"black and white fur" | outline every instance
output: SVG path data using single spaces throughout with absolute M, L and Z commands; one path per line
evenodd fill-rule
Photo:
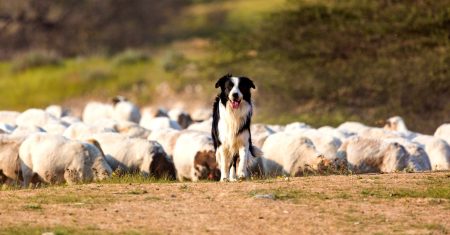
M 216 89 L 220 87 L 221 91 L 214 102 L 213 113 L 212 136 L 216 153 L 216 159 L 220 167 L 221 175 L 221 181 L 234 181 L 238 178 L 241 179 L 249 177 L 248 166 L 250 158 L 259 152 L 252 144 L 251 139 L 250 127 L 253 109 L 250 90 L 255 88 L 253 81 L 246 77 L 234 77 L 229 74 L 219 79 L 215 85 Z

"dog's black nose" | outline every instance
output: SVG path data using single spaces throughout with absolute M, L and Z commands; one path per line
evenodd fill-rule
M 235 99 L 239 98 L 239 94 L 238 93 L 234 93 L 233 92 L 232 97 Z

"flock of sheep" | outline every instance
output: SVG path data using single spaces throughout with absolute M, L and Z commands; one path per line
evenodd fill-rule
M 150 108 L 139 109 L 136 105 L 122 97 L 115 97 L 112 104 L 89 102 L 85 107 L 81 118 L 71 115 L 69 111 L 59 106 L 53 105 L 45 109 L 29 109 L 22 113 L 11 111 L 0 111 L 0 184 L 19 184 L 25 187 L 41 184 L 70 183 L 100 181 L 109 177 L 115 172 L 119 175 L 126 174 L 140 174 L 147 177 L 197 181 L 205 179 L 216 180 L 220 179 L 220 171 L 215 156 L 211 135 L 212 118 L 208 110 L 201 110 L 191 115 L 180 109 L 167 110 Z M 308 173 L 335 173 L 351 171 L 355 173 L 446 170 L 450 170 L 450 124 L 442 124 L 432 136 L 409 131 L 400 116 L 388 119 L 384 128 L 371 127 L 355 122 L 346 122 L 335 128 L 327 126 L 316 129 L 304 123 L 296 122 L 284 126 L 278 125 L 252 124 L 251 128 L 253 144 L 262 150 L 263 157 L 253 158 L 249 164 L 252 177 L 267 177 L 284 175 L 299 176 Z

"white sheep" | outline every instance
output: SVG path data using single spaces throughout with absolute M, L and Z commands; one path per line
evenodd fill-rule
M 93 135 L 93 138 L 99 142 L 108 163 L 114 171 L 118 171 L 120 173 L 139 173 L 145 176 L 153 176 L 158 178 L 165 177 L 171 179 L 175 179 L 175 169 L 171 160 L 164 151 L 161 145 L 156 142 L 138 138 L 130 138 L 117 133 L 100 133 Z
M 311 140 L 295 132 L 281 132 L 270 135 L 266 140 L 262 149 L 264 155 L 262 159 L 264 172 L 266 176 L 288 175 L 293 176 L 300 176 L 309 171 L 318 172 L 322 171 L 329 163 L 320 152 L 317 151 Z
M 292 122 L 294 123 L 287 124 L 284 129 L 284 131 L 294 131 L 306 129 L 310 129 L 312 127 L 302 122 Z
M 113 98 L 114 109 L 112 118 L 117 121 L 128 121 L 132 122 L 139 123 L 139 122 L 141 118 L 141 114 L 139 108 L 134 104 L 126 99 L 125 97 L 121 96 L 117 96 Z
M 396 143 L 400 144 L 404 147 L 408 154 L 408 164 L 407 169 L 416 172 L 426 171 L 430 171 L 431 169 L 431 164 L 428 155 L 424 149 L 425 148 L 422 148 L 420 144 L 415 143 L 403 138 L 385 138 L 384 140 L 391 143 Z
M 59 119 L 70 114 L 70 111 L 68 109 L 61 107 L 63 106 L 57 105 L 50 105 L 45 109 L 45 113 L 46 112 L 50 114 Z
M 319 132 L 325 135 L 332 136 L 339 139 L 339 140 L 343 141 L 353 135 L 353 134 L 343 130 L 339 130 L 330 126 L 324 126 L 317 129 Z
M 82 118 L 83 122 L 87 123 L 88 124 L 92 124 L 99 120 L 106 119 L 110 119 L 112 118 L 114 109 L 112 105 L 98 102 L 88 102 L 83 111 Z
M 50 123 L 60 123 L 60 121 L 54 116 L 48 113 L 41 109 L 36 109 L 32 108 L 34 109 L 29 109 L 25 111 L 18 116 L 16 120 L 16 125 L 19 126 L 33 126 L 42 127 Z
M 419 143 L 425 150 L 428 155 L 430 162 L 432 170 L 450 170 L 450 148 L 449 144 L 445 141 L 439 138 L 433 136 L 423 135 L 419 135 L 412 141 Z
M 178 130 L 182 129 L 179 124 L 175 121 L 167 117 L 158 117 L 152 118 L 146 119 L 148 118 L 143 117 L 140 122 L 139 125 L 151 131 L 159 130 L 164 129 L 170 128 Z
M 9 184 L 20 183 L 22 177 L 21 172 L 19 156 L 19 148 L 25 138 L 24 136 L 15 136 L 0 134 L 0 184 L 6 183 Z
M 210 118 L 204 121 L 191 124 L 187 129 L 190 130 L 202 131 L 204 132 L 211 133 L 212 126 L 212 122 L 213 122 L 212 118 Z
M 142 138 L 147 139 L 147 138 L 151 132 L 138 124 L 134 122 L 128 121 L 119 121 L 114 125 L 114 129 L 119 133 L 123 135 L 127 136 L 131 138 Z
M 414 139 L 418 134 L 414 132 L 408 130 L 404 121 L 403 118 L 402 118 L 398 116 L 394 116 L 386 120 L 386 123 L 383 128 L 387 130 L 394 131 L 400 134 L 404 138 L 406 138 L 410 140 Z
M 170 119 L 175 121 L 179 124 L 182 129 L 186 129 L 187 127 L 193 123 L 193 121 L 189 113 L 188 113 L 181 109 L 177 108 L 173 109 L 171 109 L 168 113 L 168 115 Z
M 75 116 L 63 116 L 65 117 L 61 117 L 60 120 L 64 125 L 69 126 L 75 123 L 79 123 L 82 122 L 81 119 Z
M 12 126 L 14 126 L 16 125 L 16 121 L 17 117 L 22 113 L 15 111 L 0 111 L 0 123 L 3 123 L 8 124 Z
M 35 126 L 19 126 L 14 129 L 14 130 L 11 134 L 11 135 L 16 136 L 25 136 L 30 134 L 42 132 L 46 132 L 43 128 Z
M 337 127 L 337 130 L 347 132 L 345 133 L 354 134 L 358 134 L 365 130 L 369 128 L 369 127 L 361 123 L 357 122 L 353 122 L 349 121 L 350 122 L 345 122 L 341 124 Z
M 391 143 L 377 139 L 369 139 L 356 136 L 348 139 L 343 143 L 338 151 L 338 155 L 347 159 L 349 171 L 350 170 L 356 173 L 385 172 L 391 172 L 400 171 L 406 168 L 408 163 L 408 154 L 404 148 L 399 143 Z
M 67 138 L 71 139 L 84 140 L 91 138 L 94 134 L 100 133 L 111 132 L 116 132 L 116 130 L 112 128 L 107 128 L 99 126 L 90 125 L 80 122 L 71 125 L 66 129 L 62 135 Z
M 6 123 L 0 123 L 0 134 L 9 134 L 13 132 L 15 128 L 15 127 L 10 125 Z
M 30 183 L 35 184 L 40 182 L 53 184 L 66 182 L 70 184 L 80 182 L 89 182 L 97 178 L 102 178 L 112 171 L 106 163 L 105 159 L 94 151 L 84 143 L 74 140 L 70 140 L 62 136 L 54 135 L 43 133 L 35 133 L 26 138 L 20 147 L 19 151 L 19 155 L 21 162 L 21 167 L 23 178 L 23 186 L 28 187 Z M 96 174 L 101 176 L 96 177 Z
M 337 156 L 337 152 L 342 143 L 341 140 L 333 136 L 325 134 L 315 129 L 309 129 L 299 130 L 299 134 L 304 136 L 311 140 L 318 151 L 324 155 L 324 157 L 332 162 L 336 162 L 338 165 L 342 166 L 346 165 L 345 159 L 341 159 Z
M 447 123 L 443 124 L 437 128 L 434 134 L 434 136 L 440 138 L 444 140 L 449 144 L 450 144 L 450 123 Z
M 196 109 L 191 115 L 192 119 L 196 122 L 200 122 L 208 119 L 212 117 L 212 113 L 211 108 L 198 108 L 200 109 Z
M 257 147 L 262 148 L 263 145 L 265 141 L 270 135 L 276 133 L 270 127 L 264 124 L 252 124 L 250 129 L 251 131 L 252 144 Z
M 220 172 L 215 156 L 215 152 L 212 139 L 209 133 L 194 131 L 182 131 L 177 139 L 173 152 L 173 160 L 177 173 L 177 177 L 180 181 L 187 180 L 197 181 L 200 179 L 220 180 Z
M 181 132 L 180 130 L 170 129 L 164 129 L 160 130 L 156 130 L 152 132 L 151 133 L 148 137 L 147 139 L 151 141 L 155 141 L 162 145 L 162 146 L 167 154 L 172 158 L 173 156 L 173 151 L 177 140 Z

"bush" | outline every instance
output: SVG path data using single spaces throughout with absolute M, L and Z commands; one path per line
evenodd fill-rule
M 13 61 L 12 69 L 15 71 L 21 71 L 26 70 L 32 68 L 43 66 L 57 66 L 62 64 L 62 59 L 57 53 L 53 51 L 41 50 L 37 50 L 33 51 L 30 51 L 26 53 L 20 54 L 15 57 Z
M 150 58 L 146 52 L 136 50 L 128 49 L 116 55 L 113 59 L 114 66 L 115 65 L 125 65 L 136 64 L 136 63 L 148 61 Z

